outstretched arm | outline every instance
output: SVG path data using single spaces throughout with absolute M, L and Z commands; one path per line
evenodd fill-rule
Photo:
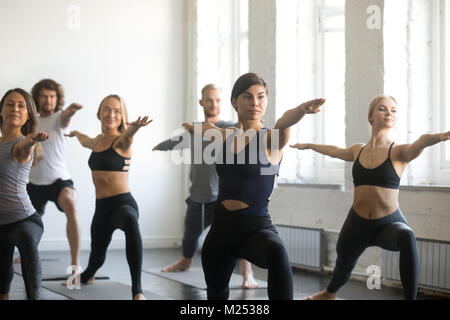
M 64 128 L 68 127 L 68 126 L 73 115 L 79 110 L 83 108 L 84 107 L 79 104 L 75 103 L 73 103 L 61 113 L 60 119 L 61 127 Z
M 306 114 L 314 114 L 319 112 L 321 106 L 325 103 L 325 99 L 322 98 L 313 100 L 303 103 L 295 108 L 289 110 L 285 112 L 281 118 L 277 121 L 273 129 L 278 129 L 278 141 L 272 141 L 272 133 L 269 138 L 269 144 L 277 143 L 278 147 L 278 150 L 280 150 L 286 146 L 289 140 L 290 134 L 290 127 L 294 125 L 300 121 Z
M 45 132 L 39 132 L 35 133 L 31 133 L 29 134 L 15 145 L 12 152 L 14 160 L 20 163 L 27 163 L 31 160 L 33 152 L 37 143 L 43 141 L 47 140 L 49 138 L 49 134 Z
M 190 133 L 185 131 L 184 134 L 176 136 L 170 139 L 164 141 L 155 146 L 152 150 L 153 151 L 163 151 L 180 150 L 185 149 L 190 147 Z
M 341 148 L 334 146 L 330 145 L 326 145 L 310 144 L 309 143 L 303 144 L 290 145 L 291 148 L 295 148 L 301 150 L 307 150 L 309 149 L 328 156 L 346 161 L 354 161 L 354 156 L 360 149 L 362 145 L 360 144 L 353 145 L 347 148 Z
M 65 134 L 65 136 L 70 137 L 76 137 L 79 141 L 82 146 L 92 150 L 98 143 L 101 139 L 103 137 L 103 133 L 94 138 L 91 138 L 86 135 L 83 134 L 78 131 L 74 130 L 69 133 L 70 134 Z
M 124 151 L 128 151 L 130 147 L 133 142 L 133 138 L 136 133 L 141 127 L 146 126 L 152 122 L 154 120 L 148 120 L 148 116 L 146 116 L 141 119 L 141 117 L 140 117 L 135 121 L 130 123 L 129 121 L 127 124 L 127 128 L 123 134 L 122 134 L 118 140 L 117 147 L 118 148 Z
M 450 139 L 450 131 L 447 132 L 434 134 L 425 134 L 421 136 L 418 140 L 411 144 L 407 144 L 399 146 L 400 150 L 399 155 L 400 159 L 399 160 L 403 162 L 409 162 L 413 160 L 419 156 L 423 151 L 427 147 L 429 147 L 440 142 L 446 141 Z
M 206 136 L 215 138 L 214 137 L 218 136 L 222 137 L 222 141 L 225 141 L 228 135 L 235 130 L 231 128 L 226 129 L 220 128 L 211 123 L 207 122 L 203 122 L 205 123 L 201 124 L 184 123 L 182 124 L 185 129 L 190 133 L 199 134 L 205 137 L 207 137 Z

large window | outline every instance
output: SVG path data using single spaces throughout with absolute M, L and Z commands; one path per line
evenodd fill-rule
M 278 0 L 277 6 L 277 118 L 281 116 L 286 110 L 296 106 L 301 102 L 318 97 L 324 97 L 328 100 L 321 113 L 313 117 L 307 117 L 292 129 L 291 139 L 290 143 L 300 142 L 337 145 L 343 147 L 345 144 L 345 0 L 316 0 L 306 1 L 300 0 L 290 1 Z M 329 157 L 325 157 L 311 151 L 285 152 L 282 166 L 280 172 L 280 182 L 335 183 L 342 184 L 344 180 L 344 163 Z
M 449 8 L 449 0 L 426 1 L 422 0 L 411 1 L 405 0 L 385 2 L 384 46 L 385 50 L 385 93 L 392 95 L 397 99 L 399 106 L 399 119 L 394 138 L 398 143 L 411 143 L 418 139 L 422 134 L 448 131 L 450 127 L 449 114 L 449 50 L 449 34 L 448 30 Z M 450 185 L 450 147 L 448 143 L 440 143 L 426 149 L 421 156 L 410 163 L 402 180 L 403 185 Z
M 205 85 L 209 83 L 213 83 L 221 87 L 223 92 L 221 117 L 225 120 L 236 119 L 236 115 L 231 106 L 230 100 L 231 90 L 235 80 L 242 74 L 248 72 L 248 0 L 197 0 L 197 35 L 196 33 L 197 47 L 196 58 L 197 92 Z M 198 112 L 198 120 L 203 119 L 203 115 L 201 111 Z

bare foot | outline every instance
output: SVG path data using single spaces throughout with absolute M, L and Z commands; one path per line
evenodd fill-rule
M 259 286 L 255 279 L 254 278 L 252 273 L 245 273 L 247 274 L 243 274 L 243 288 L 248 289 L 255 289 L 259 287 Z
M 310 296 L 306 297 L 300 300 L 336 300 L 336 294 L 334 293 L 330 293 L 325 290 L 324 290 Z
M 165 267 L 160 271 L 164 272 L 168 272 L 185 271 L 189 269 L 192 262 L 192 259 L 191 259 L 183 257 L 182 258 L 172 264 L 169 265 Z
M 0 300 L 9 300 L 9 293 L 5 293 L 7 294 L 0 294 Z
M 141 293 L 137 294 L 136 294 L 133 299 L 134 300 L 147 300 L 145 296 Z
M 19 255 L 18 257 L 14 258 L 13 263 L 16 264 L 20 264 L 21 263 L 21 259 Z

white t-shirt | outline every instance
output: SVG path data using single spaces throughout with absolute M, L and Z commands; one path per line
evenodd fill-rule
M 67 132 L 66 128 L 62 128 L 60 120 L 62 111 L 58 111 L 48 117 L 39 117 L 38 130 L 41 131 L 47 132 L 50 136 L 48 140 L 41 143 L 43 150 L 43 154 L 42 158 L 35 166 L 31 168 L 29 179 L 30 183 L 38 185 L 49 185 L 53 183 L 58 179 L 67 180 L 71 178 L 65 163 L 65 159 L 67 144 L 67 137 L 63 134 Z

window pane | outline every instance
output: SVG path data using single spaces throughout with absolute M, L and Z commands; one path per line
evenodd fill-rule
M 344 147 L 345 145 L 345 37 L 343 32 L 327 32 L 324 36 L 324 57 L 323 61 L 324 67 L 324 74 L 323 83 L 324 81 L 323 95 L 329 103 L 322 108 L 324 119 L 324 144 L 334 145 Z M 325 157 L 326 162 L 330 162 L 341 163 L 341 160 Z
M 446 67 L 445 76 L 445 100 L 446 106 L 445 104 L 444 108 L 446 120 L 444 130 L 450 130 L 450 31 L 447 29 L 450 25 L 450 4 L 447 0 L 446 7 L 447 10 L 445 19 L 447 27 L 445 31 L 446 32 L 445 49 L 445 63 Z M 450 162 L 450 146 L 448 142 L 445 145 L 445 157 L 446 161 Z
M 229 102 L 232 86 L 239 75 L 248 71 L 248 0 L 198 0 L 197 7 L 197 91 L 200 91 L 203 86 L 209 83 L 213 83 L 221 87 L 222 91 L 222 101 L 221 118 L 225 120 L 236 120 L 236 115 Z M 197 120 L 203 120 L 203 112 L 199 109 Z

